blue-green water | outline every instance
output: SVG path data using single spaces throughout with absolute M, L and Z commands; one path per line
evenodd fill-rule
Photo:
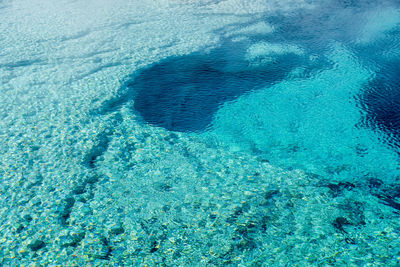
M 303 1 L 299 0 L 271 1 L 228 0 L 224 1 L 48 1 L 2 0 L 0 7 L 0 265 L 5 266 L 290 266 L 396 266 L 400 264 L 400 184 L 399 180 L 400 110 L 400 31 L 400 4 L 396 1 Z

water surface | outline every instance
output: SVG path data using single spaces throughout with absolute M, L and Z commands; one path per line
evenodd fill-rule
M 400 209 L 399 158 L 400 130 L 399 45 L 400 7 L 398 1 L 309 1 L 293 0 L 264 2 L 238 0 L 216 1 L 48 1 L 2 0 L 0 7 L 0 265 L 135 266 L 248 265 L 261 266 L 324 265 L 329 266 L 399 265 L 400 247 L 399 215 Z

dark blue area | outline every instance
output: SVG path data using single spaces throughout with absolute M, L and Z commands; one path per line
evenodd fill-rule
M 346 25 L 355 15 L 354 7 L 348 7 L 356 4 L 351 1 L 333 1 L 316 9 L 299 11 L 289 16 L 280 15 L 273 17 L 269 15 L 264 19 L 274 25 L 275 33 L 268 35 L 249 34 L 250 43 L 235 43 L 228 40 L 223 41 L 221 46 L 208 53 L 199 53 L 178 57 L 173 57 L 143 70 L 128 87 L 130 92 L 134 92 L 134 106 L 144 120 L 149 124 L 162 127 L 172 131 L 191 132 L 199 132 L 205 130 L 211 123 L 214 115 L 220 106 L 227 101 L 231 101 L 243 94 L 261 87 L 265 88 L 283 80 L 291 70 L 297 67 L 305 67 L 309 70 L 326 68 L 330 63 L 326 62 L 323 55 L 333 41 L 346 41 L 351 31 Z M 282 44 L 295 44 L 305 49 L 306 53 L 319 56 L 318 60 L 312 64 L 306 57 L 291 54 L 275 56 L 273 63 L 250 67 L 244 59 L 245 50 L 250 45 L 259 41 Z M 247 25 L 236 25 L 237 29 Z M 341 12 L 349 8 L 349 12 Z M 248 24 L 260 22 L 253 21 Z M 225 31 L 221 30 L 221 36 Z
M 377 77 L 367 85 L 359 98 L 366 115 L 367 126 L 385 132 L 400 145 L 400 98 L 398 61 L 390 62 L 382 56 L 392 47 L 392 38 L 364 47 L 353 42 L 365 25 L 366 14 L 375 7 L 398 6 L 399 2 L 391 0 L 380 2 L 365 0 L 356 1 L 350 0 L 331 0 L 311 9 L 297 10 L 292 14 L 261 17 L 245 24 L 230 25 L 230 28 L 241 28 L 263 20 L 273 25 L 276 30 L 271 34 L 263 35 L 251 34 L 232 37 L 248 37 L 249 41 L 238 43 L 222 37 L 221 46 L 209 52 L 200 52 L 187 55 L 169 58 L 132 74 L 131 81 L 121 89 L 121 95 L 105 105 L 105 110 L 112 110 L 133 99 L 135 109 L 140 115 L 144 122 L 173 131 L 188 132 L 200 132 L 206 130 L 211 124 L 214 115 L 221 105 L 251 91 L 270 86 L 285 79 L 288 73 L 296 67 L 304 67 L 310 72 L 331 66 L 331 62 L 326 61 L 324 54 L 331 49 L 330 43 L 339 42 L 352 51 L 369 69 L 372 64 L 377 71 Z M 312 63 L 305 57 L 292 54 L 276 55 L 272 63 L 250 66 L 244 59 L 245 52 L 249 45 L 260 41 L 282 44 L 293 44 L 302 47 L 308 55 L 318 56 L 318 60 Z M 226 30 L 222 29 L 216 33 L 223 37 Z M 391 34 L 400 34 L 395 29 Z
M 376 77 L 367 84 L 362 96 L 361 101 L 366 112 L 366 120 L 368 125 L 373 128 L 387 133 L 389 137 L 389 142 L 397 147 L 400 147 L 400 64 L 399 60 L 394 62 L 387 62 L 381 70 L 377 72 Z
M 364 126 L 385 133 L 386 137 L 384 141 L 399 151 L 400 145 L 400 58 L 393 56 L 400 53 L 400 44 L 397 43 L 400 38 L 400 25 L 386 32 L 384 36 L 382 36 L 370 44 L 354 46 L 354 52 L 365 66 L 373 71 L 375 75 L 373 79 L 368 82 L 363 89 L 359 97 L 361 106 L 365 115 Z
M 229 43 L 208 53 L 199 53 L 177 57 L 173 57 L 152 66 L 142 71 L 129 86 L 135 95 L 134 106 L 146 122 L 152 125 L 163 127 L 171 131 L 190 132 L 199 132 L 207 129 L 211 122 L 215 113 L 224 102 L 233 100 L 243 94 L 260 87 L 269 86 L 284 79 L 293 68 L 305 62 L 298 56 L 291 54 L 276 56 L 274 62 L 255 67 L 249 66 L 245 59 L 241 46 Z

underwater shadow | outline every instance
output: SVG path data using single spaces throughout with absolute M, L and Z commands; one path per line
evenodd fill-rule
M 196 53 L 167 59 L 141 71 L 139 75 L 128 86 L 134 94 L 134 108 L 148 124 L 161 127 L 171 131 L 188 132 L 200 132 L 206 130 L 211 123 L 214 115 L 220 106 L 250 91 L 272 85 L 284 79 L 293 68 L 301 64 L 301 59 L 298 55 L 290 54 L 275 56 L 271 63 L 252 66 L 238 55 L 243 54 L 243 48 L 234 43 L 228 43 L 207 53 Z M 238 50 L 232 54 L 227 50 L 233 51 Z
M 365 125 L 382 132 L 386 133 L 387 138 L 386 142 L 397 150 L 400 149 L 400 70 L 399 66 L 400 62 L 396 61 L 394 62 L 386 62 L 386 63 L 382 70 L 376 73 L 376 77 L 367 84 L 360 98 L 365 114 Z

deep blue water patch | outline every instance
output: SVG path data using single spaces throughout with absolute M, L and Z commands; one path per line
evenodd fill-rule
M 293 68 L 307 63 L 303 57 L 292 53 L 281 55 L 276 55 L 273 62 L 267 64 L 251 65 L 244 58 L 244 48 L 232 43 L 228 43 L 208 53 L 197 53 L 167 59 L 141 71 L 139 75 L 128 86 L 134 95 L 134 107 L 146 122 L 152 125 L 163 127 L 171 131 L 188 132 L 200 132 L 206 130 L 210 124 L 215 113 L 222 104 L 232 100 L 247 92 L 271 85 L 284 79 Z
M 163 127 L 171 131 L 188 132 L 202 132 L 210 126 L 215 113 L 221 105 L 251 91 L 270 86 L 285 79 L 294 68 L 300 67 L 304 70 L 303 75 L 307 77 L 311 76 L 313 71 L 325 68 L 330 64 L 322 57 L 312 59 L 306 48 L 304 54 L 300 55 L 294 52 L 278 53 L 273 52 L 269 55 L 272 59 L 265 62 L 246 61 L 246 52 L 251 45 L 260 42 L 265 42 L 275 45 L 283 45 L 283 51 L 286 45 L 297 45 L 294 41 L 274 37 L 275 33 L 257 33 L 240 31 L 259 22 L 265 22 L 265 18 L 259 17 L 251 19 L 245 23 L 231 24 L 226 28 L 222 28 L 214 32 L 221 38 L 220 45 L 212 50 L 207 49 L 186 55 L 170 57 L 133 73 L 127 79 L 116 97 L 105 102 L 99 110 L 95 110 L 94 114 L 103 114 L 115 111 L 127 103 L 134 103 L 133 109 L 137 111 L 144 122 L 154 126 Z M 243 38 L 240 42 L 232 39 Z
M 400 64 L 399 60 L 394 62 L 388 62 L 385 64 L 385 68 L 376 74 L 376 78 L 369 82 L 364 91 L 361 99 L 364 109 L 366 112 L 366 121 L 367 125 L 377 130 L 385 132 L 389 138 L 389 143 L 400 149 Z
M 228 38 L 221 38 L 221 45 L 209 52 L 199 52 L 187 55 L 171 57 L 132 74 L 129 82 L 122 87 L 120 96 L 105 104 L 104 111 L 114 110 L 127 102 L 133 101 L 135 109 L 146 123 L 173 131 L 188 132 L 200 132 L 205 130 L 211 125 L 213 117 L 220 106 L 248 92 L 267 87 L 284 80 L 295 67 L 304 67 L 309 75 L 315 70 L 320 70 L 331 67 L 332 62 L 328 62 L 324 56 L 331 48 L 332 43 L 338 42 L 343 44 L 355 54 L 366 66 L 377 72 L 377 77 L 368 84 L 360 97 L 361 105 L 367 112 L 368 127 L 374 127 L 396 137 L 400 145 L 400 123 L 398 117 L 398 77 L 397 62 L 391 63 L 383 60 L 382 54 L 375 51 L 387 51 L 393 43 L 389 40 L 384 44 L 378 43 L 368 47 L 362 47 L 354 42 L 365 25 L 366 14 L 376 6 L 398 6 L 398 1 L 386 0 L 379 4 L 373 1 L 332 0 L 313 9 L 297 10 L 295 14 L 258 17 L 246 24 L 229 25 L 233 28 L 239 29 L 264 20 L 274 26 L 275 31 L 270 34 L 234 34 L 229 38 L 248 37 L 250 41 L 234 42 Z M 268 64 L 249 64 L 244 57 L 246 50 L 250 45 L 260 41 L 275 44 L 292 44 L 301 47 L 305 52 L 304 56 L 293 54 L 274 55 L 274 60 Z M 226 29 L 221 29 L 217 34 L 222 36 L 226 33 Z M 311 55 L 319 59 L 312 62 L 307 58 Z M 395 29 L 391 34 L 399 34 Z
M 386 137 L 384 141 L 393 147 L 400 153 L 400 144 L 400 60 L 398 57 L 400 50 L 400 24 L 396 27 L 386 32 L 384 36 L 367 45 L 359 45 L 354 47 L 354 52 L 365 66 L 374 72 L 374 78 L 367 83 L 359 96 L 361 107 L 365 113 L 364 126 L 369 127 L 377 131 L 385 133 Z

